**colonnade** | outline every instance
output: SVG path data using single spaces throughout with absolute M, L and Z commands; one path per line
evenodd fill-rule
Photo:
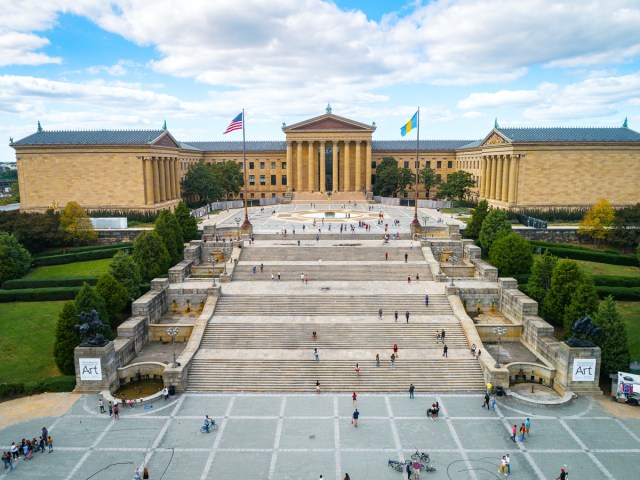
M 480 196 L 487 199 L 508 203 L 514 203 L 517 199 L 517 185 L 521 155 L 485 155 L 482 160 L 482 178 L 480 190 Z
M 153 204 L 181 198 L 180 187 L 180 180 L 179 159 L 176 157 L 143 157 L 144 166 L 145 188 L 145 203 L 149 205 Z
M 333 191 L 361 191 L 362 189 L 371 190 L 372 169 L 371 165 L 372 149 L 370 140 L 358 140 L 339 139 L 335 140 L 295 140 L 287 141 L 286 157 L 287 171 L 287 186 L 298 191 L 325 191 L 326 179 L 326 151 L 328 147 L 332 147 L 332 181 Z

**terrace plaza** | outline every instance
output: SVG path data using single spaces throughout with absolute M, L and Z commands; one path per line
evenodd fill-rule
M 133 303 L 132 316 L 118 328 L 118 338 L 103 347 L 77 347 L 76 358 L 101 359 L 101 379 L 78 378 L 77 394 L 50 394 L 71 397 L 68 408 L 43 407 L 28 416 L 29 398 L 0 405 L 0 447 L 6 452 L 13 441 L 35 437 L 45 425 L 54 439 L 54 452 L 16 461 L 14 472 L 0 472 L 3 478 L 82 480 L 132 479 L 137 466 L 148 466 L 151 479 L 326 479 L 398 479 L 407 477 L 388 466 L 388 460 L 405 461 L 418 449 L 429 454 L 436 472 L 421 472 L 421 479 L 478 480 L 499 478 L 500 457 L 509 453 L 512 478 L 533 480 L 556 479 L 564 467 L 574 480 L 635 479 L 640 448 L 640 421 L 637 409 L 614 403 L 600 393 L 597 380 L 583 381 L 571 375 L 573 362 L 592 359 L 599 371 L 599 348 L 572 348 L 552 337 L 553 329 L 537 315 L 537 305 L 518 290 L 514 279 L 498 278 L 497 271 L 481 259 L 478 247 L 459 235 L 460 220 L 432 209 L 418 209 L 422 235 L 409 234 L 414 208 L 346 201 L 334 204 L 294 203 L 248 210 L 254 239 L 235 240 L 245 213 L 241 210 L 223 211 L 204 220 L 203 240 L 189 243 L 183 261 L 170 269 L 168 278 L 154 279 L 151 290 Z M 121 408 L 119 421 L 99 413 L 98 398 L 112 399 L 110 392 L 140 375 L 160 377 L 178 392 L 167 400 L 154 396 L 131 408 Z M 497 396 L 495 410 L 482 407 L 488 383 L 506 388 L 508 396 Z M 524 442 L 510 440 L 511 428 L 531 418 L 531 429 Z M 175 366 L 165 331 L 174 325 L 180 328 Z M 206 414 L 215 419 L 220 428 L 207 434 L 199 432 Z M 352 426 L 352 392 L 358 393 L 359 427 Z M 441 407 L 437 420 L 427 419 L 426 410 L 437 401 Z M 447 358 L 435 333 L 446 330 Z M 473 343 L 483 351 L 479 359 L 469 352 Z M 399 347 L 394 369 L 391 364 L 394 343 Z M 409 396 L 409 384 L 415 385 L 415 399 Z M 495 327 L 504 329 L 499 344 Z

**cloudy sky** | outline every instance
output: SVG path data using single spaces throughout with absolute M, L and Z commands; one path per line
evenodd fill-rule
M 280 126 L 324 113 L 328 102 L 335 113 L 366 123 L 377 122 L 376 139 L 399 139 L 399 126 L 421 107 L 421 138 L 474 139 L 483 137 L 492 128 L 495 116 L 502 126 L 619 126 L 627 116 L 630 127 L 640 131 L 640 1 L 634 0 L 467 0 L 399 1 L 384 0 L 0 0 L 0 161 L 14 160 L 13 150 L 8 147 L 9 138 L 18 139 L 35 131 L 38 119 L 45 130 L 159 128 L 166 118 L 169 130 L 180 140 L 220 140 L 228 122 L 245 107 L 248 140 L 283 139 Z M 241 139 L 237 131 L 224 137 Z

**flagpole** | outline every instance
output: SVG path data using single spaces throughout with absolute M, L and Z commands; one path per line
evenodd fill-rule
M 417 130 L 416 153 L 414 182 L 414 218 L 411 225 L 419 225 L 418 215 L 417 211 L 418 193 L 418 175 L 419 153 L 419 144 L 420 122 L 420 110 L 418 106 L 417 117 Z
M 246 150 L 245 127 L 246 122 L 244 109 L 242 109 L 242 121 L 243 143 L 243 169 L 244 191 L 244 204 L 245 218 L 243 224 L 242 223 L 243 228 L 252 227 L 248 217 L 248 204 L 247 181 L 247 173 Z

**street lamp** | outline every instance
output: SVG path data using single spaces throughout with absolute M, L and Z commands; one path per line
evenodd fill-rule
M 239 217 L 235 217 L 234 220 L 237 226 L 238 237 L 240 238 L 240 231 L 239 226 L 241 219 Z
M 504 327 L 494 327 L 493 326 L 492 331 L 494 335 L 498 336 L 498 349 L 497 353 L 496 358 L 495 368 L 500 368 L 499 358 L 500 348 L 500 340 L 502 336 L 506 334 L 506 328 Z
M 171 337 L 173 349 L 173 363 L 172 367 L 175 368 L 178 366 L 176 361 L 175 342 L 175 337 L 179 332 L 179 328 L 177 327 L 170 327 L 168 328 L 167 329 L 167 334 Z

